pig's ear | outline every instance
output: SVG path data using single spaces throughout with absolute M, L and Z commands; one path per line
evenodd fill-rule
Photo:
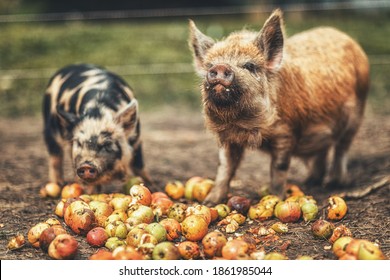
M 267 20 L 255 40 L 255 44 L 260 50 L 264 56 L 266 63 L 266 67 L 271 70 L 278 70 L 281 65 L 283 57 L 284 34 L 283 19 L 281 10 L 277 9 L 272 14 Z
M 73 126 L 74 126 L 79 122 L 79 118 L 76 115 L 76 114 L 65 111 L 60 105 L 57 105 L 56 109 L 58 114 L 63 121 L 67 124 Z
M 136 99 L 134 99 L 117 113 L 115 117 L 115 121 L 120 124 L 122 124 L 123 128 L 126 130 L 132 130 L 136 125 L 136 124 L 138 117 L 138 103 Z
M 189 41 L 189 46 L 193 53 L 194 59 L 195 70 L 200 74 L 204 71 L 203 69 L 203 65 L 204 57 L 210 47 L 212 47 L 215 43 L 213 39 L 207 36 L 200 31 L 192 20 L 190 20 L 189 23 L 190 34 Z

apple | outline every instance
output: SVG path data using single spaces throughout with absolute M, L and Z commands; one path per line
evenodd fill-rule
M 253 220 L 258 220 L 263 221 L 269 219 L 273 216 L 274 209 L 266 206 L 264 204 L 258 203 L 259 204 L 251 205 L 247 214 L 250 219 Z
M 187 180 L 185 184 L 185 193 L 184 195 L 187 200 L 193 200 L 193 191 L 194 187 L 202 181 L 205 179 L 203 178 L 198 176 L 194 176 Z
M 207 234 L 208 230 L 208 224 L 202 215 L 190 215 L 185 218 L 181 224 L 182 229 L 182 233 L 185 238 L 190 241 L 200 241 Z
M 172 182 L 168 182 L 165 187 L 165 191 L 168 195 L 170 197 L 175 200 L 177 200 L 183 197 L 185 192 L 185 188 L 182 182 L 176 180 Z
M 90 208 L 88 204 L 80 200 L 78 200 L 71 203 L 66 209 L 64 215 L 64 219 L 66 224 L 77 234 L 85 235 L 96 225 L 96 221 L 94 213 Z
M 130 245 L 137 248 L 140 244 L 141 244 L 143 235 L 149 233 L 144 229 L 143 229 L 135 227 L 129 231 L 127 235 L 126 240 L 127 245 Z
M 283 254 L 278 252 L 271 252 L 265 255 L 264 260 L 285 260 L 289 259 Z
M 348 209 L 347 205 L 343 199 L 341 197 L 337 196 L 332 196 L 328 199 L 329 205 L 327 208 L 328 213 L 327 215 L 328 219 L 332 220 L 337 221 L 341 220 L 346 214 Z
M 144 258 L 134 247 L 130 246 L 121 246 L 116 248 L 112 251 L 112 255 L 115 260 L 143 260 Z
M 49 256 L 52 258 L 60 260 L 68 259 L 72 259 L 76 256 L 78 247 L 78 243 L 76 239 L 72 236 L 68 234 L 61 234 L 57 236 L 56 236 L 49 246 L 48 251 Z
M 28 240 L 31 245 L 36 248 L 39 248 L 40 246 L 40 237 L 42 233 L 45 229 L 50 228 L 50 225 L 46 223 L 42 222 L 40 222 L 29 229 L 28 234 Z
M 203 202 L 206 197 L 214 186 L 215 184 L 215 182 L 213 180 L 209 179 L 204 179 L 198 183 L 193 187 L 193 191 L 192 193 L 193 199 L 197 200 L 199 202 Z
M 156 238 L 158 242 L 159 243 L 163 241 L 166 241 L 167 237 L 167 232 L 164 226 L 158 223 L 154 222 L 152 223 L 151 223 L 147 226 L 146 226 L 145 230 Z
M 166 215 L 169 209 L 173 204 L 174 202 L 169 198 L 161 197 L 156 199 L 152 202 L 151 206 L 155 215 L 157 216 L 161 216 Z
M 319 219 L 313 223 L 311 229 L 314 236 L 319 238 L 328 239 L 332 234 L 335 227 L 334 227 L 333 223 L 327 221 L 322 219 Z
M 226 238 L 221 232 L 217 231 L 213 231 L 208 233 L 207 233 L 202 240 L 202 244 L 204 253 L 207 258 L 220 257 L 222 256 L 222 249 L 225 245 L 227 243 L 227 239 Z
M 153 211 L 151 207 L 140 204 L 134 204 L 129 207 L 129 208 L 127 213 L 128 217 L 126 221 L 130 226 L 132 226 L 143 223 L 147 223 L 147 224 L 151 223 L 154 219 L 154 215 Z
M 317 217 L 318 213 L 318 207 L 316 203 L 308 202 L 301 204 L 301 209 L 303 218 L 305 222 L 311 221 L 315 219 Z
M 84 189 L 83 188 L 80 184 L 76 183 L 72 183 L 64 186 L 61 192 L 61 197 L 66 199 L 69 198 L 74 198 L 78 197 L 84 193 Z
M 249 209 L 251 201 L 250 200 L 250 199 L 240 196 L 233 196 L 228 200 L 227 204 L 231 210 L 235 210 L 239 213 L 246 215 Z
M 122 246 L 123 246 L 127 243 L 125 241 L 115 236 L 116 237 L 109 237 L 106 242 L 105 245 L 105 247 L 112 251 L 116 248 Z
M 298 202 L 288 201 L 281 201 L 276 204 L 274 211 L 274 215 L 281 221 L 285 223 L 298 221 L 301 215 L 301 210 Z
M 112 252 L 107 250 L 108 249 L 100 248 L 93 254 L 87 259 L 92 260 L 114 260 L 113 255 L 112 257 Z
M 65 229 L 60 225 L 54 225 L 50 227 L 45 229 L 41 234 L 39 240 L 39 244 L 41 249 L 45 252 L 47 252 L 50 244 L 54 239 L 57 236 L 61 234 L 65 234 L 67 233 Z
M 231 211 L 230 207 L 226 204 L 219 204 L 214 207 L 217 211 L 219 219 L 222 219 L 229 215 L 229 214 Z
M 47 197 L 56 198 L 60 196 L 61 192 L 61 187 L 56 183 L 48 183 L 40 189 L 40 196 L 43 197 Z
M 180 242 L 177 247 L 180 255 L 183 259 L 187 260 L 191 260 L 198 259 L 200 256 L 200 249 L 199 245 L 195 242 L 191 241 L 182 241 L 184 242 Z
M 167 212 L 167 217 L 170 218 L 177 220 L 179 223 L 183 221 L 185 219 L 186 215 L 186 213 L 187 205 L 183 203 L 177 203 L 179 202 L 172 204 L 169 208 Z
M 211 215 L 210 208 L 206 207 L 208 206 L 197 204 L 199 205 L 194 205 L 187 208 L 186 211 L 186 216 L 195 215 L 199 215 L 203 217 L 207 223 L 208 224 L 210 224 L 211 220 Z
M 168 241 L 164 241 L 164 242 L 159 243 L 154 247 L 152 255 L 152 259 L 155 260 L 176 260 L 180 259 L 180 254 L 177 247 L 176 247 L 174 243 Z
M 335 255 L 340 258 L 341 257 L 345 254 L 346 254 L 346 248 L 349 243 L 353 240 L 353 238 L 349 236 L 344 236 L 339 238 L 335 241 L 334 242 L 332 246 L 332 250 Z
M 109 237 L 107 233 L 103 227 L 95 227 L 88 232 L 86 238 L 88 244 L 94 247 L 103 247 Z
M 149 189 L 142 184 L 138 185 L 133 185 L 130 189 L 130 191 L 129 191 L 132 198 L 132 200 L 131 204 L 139 203 L 140 204 L 148 206 L 151 204 L 152 199 L 152 195 Z
M 244 257 L 245 256 L 249 253 L 249 244 L 243 240 L 237 239 L 233 239 L 226 242 L 226 243 L 223 247 L 221 252 L 223 258 L 229 260 L 233 260 Z
M 105 228 L 106 234 L 107 232 L 108 237 L 113 237 L 115 236 L 121 239 L 125 239 L 128 233 L 127 227 L 125 223 L 123 221 L 119 220 L 111 223 L 108 223 Z
M 181 235 L 181 227 L 180 223 L 176 220 L 171 218 L 168 218 L 164 219 L 159 222 L 165 229 L 167 233 L 167 239 L 168 241 L 172 241 L 179 238 Z

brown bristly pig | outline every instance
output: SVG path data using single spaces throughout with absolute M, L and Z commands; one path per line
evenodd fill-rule
M 230 182 L 242 158 L 245 148 L 261 149 L 271 154 L 271 181 L 272 191 L 279 195 L 283 195 L 291 157 L 296 156 L 312 161 L 312 170 L 305 184 L 318 186 L 324 183 L 327 172 L 327 156 L 330 149 L 334 147 L 334 152 L 328 184 L 336 186 L 349 184 L 347 172 L 347 152 L 362 120 L 369 84 L 369 62 L 362 48 L 349 36 L 333 28 L 323 27 L 313 29 L 285 38 L 282 11 L 277 8 L 266 21 L 260 32 L 244 30 L 232 33 L 223 41 L 215 41 L 198 30 L 193 21 L 190 21 L 190 35 L 189 44 L 193 52 L 195 69 L 203 79 L 201 88 L 206 127 L 216 135 L 220 147 L 219 154 L 219 165 L 216 177 L 216 185 L 203 203 L 211 205 L 218 203 L 227 198 Z

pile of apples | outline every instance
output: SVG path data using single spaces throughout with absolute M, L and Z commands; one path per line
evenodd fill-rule
M 165 184 L 165 192 L 152 192 L 137 178 L 132 178 L 125 187 L 125 193 L 101 194 L 84 194 L 81 186 L 76 183 L 68 185 L 62 189 L 48 183 L 39 193 L 44 197 L 61 197 L 54 211 L 58 218 L 36 224 L 28 231 L 28 240 L 33 247 L 43 249 L 52 259 L 76 259 L 79 245 L 74 235 L 85 236 L 87 244 L 98 249 L 88 259 L 170 259 L 288 259 L 283 253 L 274 251 L 266 253 L 258 238 L 264 236 L 268 238 L 288 232 L 288 224 L 302 220 L 311 224 L 311 230 L 314 236 L 329 240 L 335 255 L 341 259 L 385 259 L 384 255 L 377 245 L 367 240 L 354 239 L 350 230 L 343 225 L 335 227 L 332 221 L 340 221 L 347 213 L 347 205 L 341 197 L 333 196 L 328 199 L 327 220 L 318 218 L 318 206 L 313 197 L 305 195 L 298 186 L 289 184 L 285 201 L 274 195 L 266 195 L 253 205 L 249 199 L 239 196 L 232 196 L 226 204 L 219 204 L 209 208 L 201 204 L 214 185 L 214 180 L 197 177 L 192 177 L 187 182 L 173 181 Z M 260 226 L 250 228 L 253 239 L 239 230 L 246 223 L 251 224 L 256 221 Z M 279 220 L 267 228 L 261 223 L 274 217 Z M 63 220 L 71 234 L 62 225 L 59 219 Z M 312 259 L 308 255 L 301 259 Z

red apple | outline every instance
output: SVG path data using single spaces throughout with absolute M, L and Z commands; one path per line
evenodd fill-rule
M 78 247 L 78 243 L 76 239 L 72 236 L 68 234 L 61 234 L 57 236 L 54 239 L 50 244 L 48 251 L 49 256 L 55 259 L 61 260 L 68 259 L 73 259 L 76 255 Z
M 86 238 L 88 244 L 94 247 L 100 247 L 104 246 L 108 238 L 108 236 L 104 228 L 100 227 L 95 227 L 88 232 Z

